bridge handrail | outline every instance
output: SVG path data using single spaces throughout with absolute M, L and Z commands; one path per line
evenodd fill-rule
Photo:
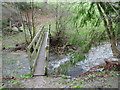
M 38 32 L 31 42 L 30 44 L 27 48 L 29 49 L 35 41 L 41 32 L 44 28 L 44 25 Z
M 41 46 L 43 41 L 46 30 L 44 28 L 45 25 L 41 27 L 41 28 L 31 42 L 27 48 L 28 56 L 30 67 L 32 73 L 32 75 L 35 70 L 35 66 L 36 66 L 40 51 Z M 47 51 L 49 47 L 48 43 L 47 42 L 46 50 Z M 48 55 L 46 51 L 46 56 L 45 55 L 46 59 L 47 60 Z M 50 30 L 50 26 L 49 24 L 49 29 L 47 29 L 47 31 Z M 49 35 L 49 32 L 47 32 L 47 35 Z M 48 42 L 50 41 L 48 40 L 47 40 Z M 31 50 L 32 48 L 32 52 Z M 48 38 L 48 37 L 47 36 L 47 38 Z
M 36 63 L 39 53 L 42 41 L 41 39 L 43 38 L 42 36 L 43 36 L 44 33 L 44 30 L 43 29 L 44 29 L 44 26 L 39 30 L 35 37 L 33 38 L 33 40 L 31 41 L 30 45 L 27 47 L 27 52 L 28 52 L 28 59 L 29 59 L 30 68 L 32 73 L 34 71 L 34 67 Z M 34 50 L 31 52 L 31 48 L 34 48 Z M 35 58 L 33 56 L 36 53 Z M 35 44 L 36 41 L 37 41 L 37 43 Z M 37 40 L 39 40 L 38 42 Z M 32 59 L 34 59 L 32 60 Z M 33 60 L 35 60 L 33 61 Z

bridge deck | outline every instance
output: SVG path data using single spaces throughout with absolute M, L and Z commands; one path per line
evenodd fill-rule
M 45 75 L 45 71 L 46 63 L 47 63 L 46 60 L 46 49 L 48 36 L 48 35 L 47 31 L 44 35 L 43 41 L 41 47 L 38 58 L 37 62 L 34 73 L 32 74 L 35 75 Z

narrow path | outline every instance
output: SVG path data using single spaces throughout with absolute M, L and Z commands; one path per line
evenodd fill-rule
M 56 78 L 41 76 L 36 76 L 38 77 L 34 77 L 30 79 L 28 79 L 25 81 L 23 80 L 24 83 L 20 86 L 22 87 L 29 88 L 64 88 L 65 86 L 66 85 L 61 85 L 57 82 L 60 82 L 62 80 L 60 78 Z
M 43 76 L 39 76 L 23 80 L 22 81 L 22 85 L 21 83 L 20 87 L 31 88 L 75 88 L 75 86 L 82 86 L 84 88 L 118 88 L 119 86 L 119 82 L 118 77 L 119 79 L 118 72 L 114 71 L 108 71 L 106 72 L 94 72 L 96 73 L 86 75 L 81 77 L 67 78 L 63 78 L 63 76 L 55 78 L 56 77 L 52 77 L 48 76 L 50 77 Z
M 45 75 L 45 73 L 46 61 L 45 62 L 46 58 L 46 49 L 48 36 L 48 35 L 47 31 L 44 35 L 44 36 L 42 44 L 40 51 L 40 52 L 37 62 L 37 66 L 36 64 L 34 75 Z

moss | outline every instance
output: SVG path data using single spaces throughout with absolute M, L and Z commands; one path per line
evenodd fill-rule
M 61 78 L 66 79 L 70 78 L 70 76 L 62 75 Z
M 0 90 L 8 90 L 8 87 L 2 86 L 1 88 L 0 86 Z
M 71 87 L 76 88 L 82 88 L 84 87 L 78 84 Z
M 25 74 L 20 77 L 22 78 L 31 78 L 33 76 L 32 73 L 27 73 L 29 74 Z

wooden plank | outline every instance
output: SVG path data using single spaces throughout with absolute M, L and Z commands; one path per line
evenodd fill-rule
M 46 48 L 45 59 L 46 57 L 45 61 L 46 63 L 45 70 L 45 75 L 49 74 L 48 73 L 48 63 L 49 51 L 49 32 L 47 32 L 47 46 L 44 48 Z
M 44 37 L 43 38 L 44 32 L 43 35 L 40 36 L 42 36 L 41 39 L 38 49 L 38 51 L 35 58 L 33 65 L 32 73 L 34 73 L 37 62 L 40 51 L 43 41 Z
M 43 26 L 36 35 L 30 44 L 27 48 L 28 49 L 30 49 L 33 44 L 35 41 L 39 36 L 44 27 L 45 26 Z
M 41 32 L 45 32 L 43 30 L 44 26 L 43 26 L 36 35 L 30 44 L 27 48 L 28 57 L 29 61 L 30 69 L 31 67 L 31 73 L 33 68 L 33 61 L 34 63 L 33 59 L 34 61 L 33 52 L 31 54 L 30 50 L 33 45 L 33 49 L 34 48 L 36 47 L 35 42 L 38 40 L 36 39 L 40 39 L 39 38 L 41 35 L 40 36 Z M 35 53 L 35 48 L 34 51 Z M 37 44 L 37 46 L 38 46 L 38 45 Z
M 41 41 L 43 36 L 44 32 L 41 32 L 41 34 L 38 39 L 36 46 L 35 45 L 34 50 L 31 56 L 33 56 L 33 54 L 37 51 L 35 50 L 39 48 L 40 44 Z M 38 50 L 38 51 L 39 51 L 40 50 Z
M 34 71 L 33 75 L 45 75 L 46 61 L 46 49 L 48 36 L 47 32 L 45 32 L 43 42 L 41 46 L 40 52 L 39 55 L 37 62 L 37 64 L 35 68 L 35 73 Z
M 45 75 L 45 74 L 47 71 L 47 64 L 48 54 L 49 50 L 48 52 L 49 48 L 49 37 L 48 39 L 49 36 L 48 35 L 50 30 L 50 26 L 49 24 L 49 29 L 45 28 L 44 29 L 44 25 L 39 31 L 34 38 L 30 44 L 27 48 L 29 60 L 32 74 L 35 75 Z M 35 48 L 34 49 L 33 52 L 30 52 L 31 47 Z M 35 50 L 38 49 L 37 51 Z

